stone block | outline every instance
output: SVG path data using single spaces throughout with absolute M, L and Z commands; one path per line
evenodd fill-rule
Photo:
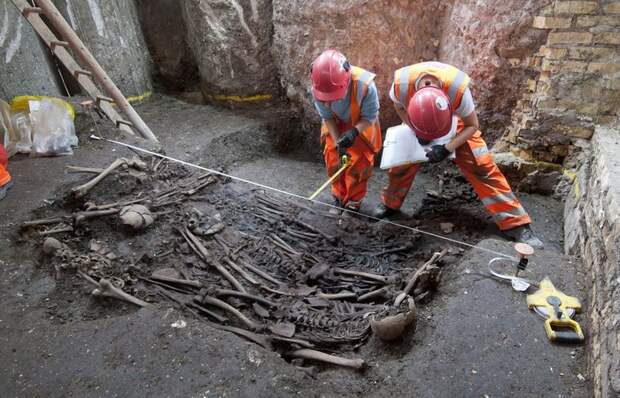
M 551 32 L 548 37 L 548 44 L 552 45 L 555 44 L 587 44 L 591 43 L 593 38 L 593 34 L 589 32 Z
M 618 116 L 604 115 L 603 116 L 599 116 L 598 121 L 599 124 L 604 125 L 612 124 L 618 120 Z
M 606 14 L 620 14 L 620 2 L 618 1 L 614 1 L 603 5 L 603 12 Z
M 542 46 L 538 53 L 548 59 L 559 59 L 563 58 L 567 55 L 569 50 L 566 48 L 555 48 L 546 46 Z
M 592 63 L 588 65 L 588 73 L 614 74 L 620 72 L 620 63 Z
M 616 45 L 620 44 L 620 32 L 602 32 L 604 33 L 599 33 L 595 34 L 594 39 L 594 43 L 599 44 L 612 44 Z
M 588 64 L 586 62 L 576 61 L 550 60 L 544 59 L 541 68 L 543 71 L 571 73 L 582 73 L 588 68 Z
M 566 29 L 571 27 L 572 18 L 554 17 L 536 16 L 533 21 L 533 27 L 539 29 Z
M 543 16 L 553 16 L 554 14 L 554 3 L 552 2 L 550 3 L 538 10 L 538 15 Z
M 554 10 L 556 15 L 561 14 L 588 14 L 592 13 L 598 9 L 598 3 L 594 1 L 556 1 Z
M 605 26 L 615 27 L 620 26 L 620 18 L 617 16 L 594 16 L 587 15 L 583 16 L 579 16 L 576 21 L 575 26 L 579 28 L 590 28 L 596 26 L 598 27 Z
M 594 101 L 586 101 L 580 100 L 573 105 L 573 107 L 568 107 L 568 109 L 574 109 L 578 114 L 583 115 L 595 117 L 599 114 L 599 108 L 598 104 Z
M 620 60 L 620 57 L 617 49 L 613 48 L 597 47 L 575 47 L 568 50 L 569 55 L 568 58 L 573 59 L 592 61 L 608 60 L 612 60 L 616 58 Z
M 594 132 L 594 126 L 585 126 L 576 124 L 566 125 L 559 124 L 554 126 L 553 130 L 571 137 L 585 139 L 590 139 Z

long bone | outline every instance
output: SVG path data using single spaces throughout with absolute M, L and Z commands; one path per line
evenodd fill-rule
M 328 354 L 318 351 L 310 349 L 302 349 L 286 353 L 289 357 L 306 359 L 315 360 L 332 364 L 340 366 L 349 367 L 356 369 L 362 369 L 365 365 L 365 361 L 362 359 L 352 359 L 344 358 Z
M 140 169 L 145 169 L 146 165 L 140 159 L 136 158 L 128 159 L 124 158 L 120 158 L 115 160 L 110 165 L 94 178 L 86 183 L 72 189 L 73 194 L 76 198 L 80 198 L 84 196 L 95 186 L 107 176 L 111 174 L 115 170 L 120 167 L 127 166 L 134 167 Z
M 219 308 L 229 313 L 237 318 L 246 326 L 250 329 L 255 331 L 260 330 L 262 326 L 249 319 L 238 310 L 229 304 L 223 301 L 213 297 L 207 296 L 201 297 L 197 296 L 193 298 L 195 302 L 211 305 L 215 307 Z
M 440 252 L 435 252 L 429 260 L 412 275 L 403 291 L 397 296 L 394 302 L 394 306 L 398 307 L 406 297 L 414 286 L 418 280 L 418 278 L 438 261 L 446 255 L 449 250 L 445 249 Z
M 120 158 L 115 160 L 105 169 L 94 178 L 86 183 L 72 189 L 73 194 L 76 198 L 80 198 L 84 196 L 95 186 L 107 176 L 111 174 L 114 170 L 124 165 L 127 165 L 127 160 L 124 158 Z
M 191 249 L 197 254 L 199 258 L 203 260 L 206 264 L 214 266 L 218 272 L 234 286 L 238 290 L 245 293 L 246 291 L 239 281 L 225 268 L 217 260 L 213 261 L 208 261 L 208 252 L 206 248 L 200 242 L 189 230 L 186 226 L 183 232 L 182 230 L 182 234 L 188 243 Z
M 114 298 L 128 302 L 141 307 L 145 307 L 149 305 L 148 303 L 133 296 L 114 286 L 109 280 L 102 278 L 97 283 L 93 278 L 82 272 L 78 270 L 78 274 L 89 282 L 97 286 L 91 293 L 94 297 L 105 297 Z

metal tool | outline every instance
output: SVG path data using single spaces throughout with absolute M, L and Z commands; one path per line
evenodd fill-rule
M 510 281 L 512 286 L 515 291 L 524 292 L 531 286 L 536 284 L 524 278 L 519 277 L 518 275 L 520 271 L 524 271 L 529 261 L 528 256 L 530 256 L 534 253 L 534 249 L 529 245 L 522 243 L 517 243 L 514 247 L 518 255 L 519 256 L 513 258 L 497 257 L 489 261 L 489 272 L 495 277 L 499 279 Z M 500 261 L 505 262 L 510 262 L 516 266 L 516 270 L 514 275 L 500 273 L 494 270 L 492 266 Z
M 584 341 L 585 337 L 579 324 L 571 318 L 575 313 L 581 311 L 581 302 L 575 297 L 566 295 L 555 288 L 549 278 L 544 278 L 539 285 L 539 290 L 535 293 L 527 296 L 527 301 L 528 307 L 546 319 L 544 325 L 547 336 L 551 341 L 571 343 L 580 343 Z
M 320 186 L 318 190 L 313 193 L 308 199 L 311 200 L 315 199 L 322 191 L 340 176 L 351 164 L 351 158 L 347 155 L 343 155 L 341 159 L 341 166 L 324 184 Z

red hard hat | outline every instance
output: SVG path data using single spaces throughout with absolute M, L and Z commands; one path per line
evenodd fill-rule
M 407 112 L 414 131 L 419 138 L 430 141 L 437 139 L 449 133 L 452 123 L 452 107 L 448 96 L 440 89 L 433 87 L 423 87 L 414 94 L 409 103 L 407 108 Z
M 312 64 L 311 76 L 312 84 L 312 92 L 315 98 L 320 101 L 335 101 L 341 99 L 345 96 L 347 91 L 351 73 L 349 64 L 345 56 L 339 52 L 334 50 L 325 50 Z

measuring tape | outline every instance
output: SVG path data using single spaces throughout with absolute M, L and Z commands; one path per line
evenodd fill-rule
M 198 165 L 155 152 L 129 144 L 91 134 L 90 138 L 95 140 L 104 141 L 129 148 L 133 150 L 178 163 L 187 166 L 225 177 L 235 181 L 241 182 L 301 200 L 306 201 L 327 207 L 333 208 L 359 216 L 369 220 L 390 225 L 439 239 L 473 249 L 499 256 L 504 258 L 513 259 L 513 256 L 475 245 L 423 230 L 413 227 L 397 223 L 386 219 L 382 219 L 362 213 L 344 208 L 339 207 L 335 205 L 306 197 L 277 188 L 215 170 Z

